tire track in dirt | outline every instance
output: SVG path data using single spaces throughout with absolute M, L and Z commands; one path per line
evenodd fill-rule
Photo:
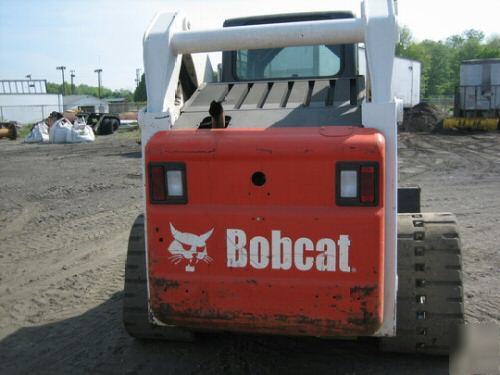
M 416 164 L 421 167 L 425 165 L 425 170 L 418 175 L 402 174 L 399 180 L 412 184 L 419 184 L 422 188 L 422 206 L 425 211 L 449 211 L 457 213 L 459 221 L 463 246 L 464 283 L 466 319 L 468 322 L 493 321 L 500 322 L 500 293 L 496 285 L 500 285 L 500 278 L 494 270 L 500 266 L 497 237 L 500 220 L 498 213 L 500 207 L 498 193 L 500 189 L 500 133 L 472 134 L 447 136 L 443 135 L 433 135 L 401 134 L 400 140 L 406 148 L 416 150 L 412 154 L 404 148 L 400 150 L 406 167 Z M 443 158 L 443 163 L 433 166 L 436 157 Z
M 121 324 L 121 304 L 125 255 L 128 232 L 137 213 L 141 211 L 141 190 L 139 147 L 133 140 L 121 141 L 111 137 L 103 137 L 89 145 L 29 145 L 6 143 L 0 153 L 6 162 L 0 168 L 5 195 L 0 197 L 0 220 L 8 220 L 0 236 L 0 373 L 176 373 L 199 374 L 240 373 L 266 374 L 323 373 L 428 374 L 449 372 L 447 358 L 428 358 L 380 353 L 373 342 L 346 342 L 299 338 L 215 334 L 203 334 L 197 342 L 188 344 L 134 341 L 125 334 Z M 418 184 L 422 186 L 423 207 L 428 211 L 450 211 L 458 213 L 464 245 L 466 312 L 468 321 L 499 320 L 500 301 L 497 271 L 500 266 L 498 247 L 500 166 L 500 134 L 457 136 L 422 134 L 400 134 L 400 181 L 404 184 Z
M 497 141 L 486 138 L 487 142 L 480 145 L 470 144 L 470 141 L 475 139 L 467 136 L 452 136 L 448 137 L 440 135 L 426 135 L 425 139 L 413 137 L 411 135 L 405 134 L 400 137 L 400 142 L 406 147 L 400 151 L 401 157 L 407 165 L 411 165 L 413 161 L 418 160 L 420 165 L 424 164 L 427 168 L 420 173 L 410 175 L 414 178 L 422 173 L 446 172 L 452 170 L 460 170 L 469 176 L 480 177 L 498 174 L 500 167 L 500 162 L 498 156 L 500 152 L 500 146 Z M 442 163 L 436 163 L 435 157 L 442 157 Z M 414 153 L 409 156 L 409 149 Z M 486 139 L 481 137 L 480 141 Z M 401 172 L 404 172 L 404 166 Z

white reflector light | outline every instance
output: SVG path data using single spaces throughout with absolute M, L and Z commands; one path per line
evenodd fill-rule
M 357 179 L 357 171 L 353 170 L 342 170 L 340 173 L 340 198 L 355 198 L 358 196 L 357 187 L 358 186 Z
M 182 171 L 180 170 L 169 170 L 171 171 L 167 171 L 167 184 L 168 196 L 174 197 L 183 196 L 183 180 Z

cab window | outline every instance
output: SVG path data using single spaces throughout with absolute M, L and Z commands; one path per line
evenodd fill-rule
M 338 75 L 342 68 L 341 64 L 342 46 L 334 46 L 318 45 L 316 46 L 301 46 L 281 48 L 249 50 L 240 50 L 236 52 L 235 72 L 238 79 L 243 80 L 278 79 L 297 78 L 328 77 Z

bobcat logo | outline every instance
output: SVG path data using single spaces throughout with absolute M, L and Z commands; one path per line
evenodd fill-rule
M 214 261 L 207 253 L 206 242 L 212 234 L 214 229 L 213 228 L 204 234 L 198 236 L 194 234 L 179 231 L 170 223 L 171 232 L 174 239 L 167 249 L 172 254 L 169 258 L 174 264 L 178 264 L 183 261 L 187 261 L 185 268 L 185 272 L 195 272 L 195 265 L 200 261 L 207 263 Z

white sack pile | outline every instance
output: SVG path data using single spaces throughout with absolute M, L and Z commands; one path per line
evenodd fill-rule
M 47 125 L 42 122 L 35 125 L 30 133 L 25 140 L 26 143 L 44 143 L 48 142 L 53 143 L 78 143 L 95 141 L 95 136 L 91 127 L 86 124 L 84 119 L 76 119 L 74 124 L 65 118 L 56 121 L 49 129 Z
M 40 122 L 36 124 L 35 124 L 32 129 L 31 131 L 25 139 L 25 143 L 48 143 L 49 141 L 49 134 L 48 127 L 44 122 Z

